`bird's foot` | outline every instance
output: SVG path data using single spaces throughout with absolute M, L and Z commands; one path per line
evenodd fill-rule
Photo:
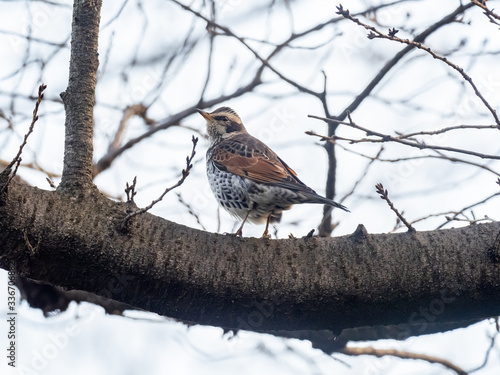
M 272 237 L 268 234 L 268 230 L 266 229 L 263 234 L 262 237 L 264 239 L 269 239 Z

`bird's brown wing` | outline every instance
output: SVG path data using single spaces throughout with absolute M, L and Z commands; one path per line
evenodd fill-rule
M 212 153 L 212 159 L 218 168 L 252 180 L 257 182 L 271 184 L 298 191 L 306 191 L 311 193 L 315 192 L 298 179 L 297 174 L 266 145 L 257 139 L 247 134 L 233 137 L 222 141 L 214 149 Z

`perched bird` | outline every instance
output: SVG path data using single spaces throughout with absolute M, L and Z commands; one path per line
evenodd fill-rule
M 243 225 L 248 221 L 255 223 L 267 222 L 262 238 L 269 238 L 268 231 L 269 223 L 280 222 L 282 211 L 290 209 L 292 205 L 303 203 L 319 203 L 349 211 L 345 206 L 319 195 L 300 180 L 295 172 L 270 148 L 262 142 L 248 133 L 237 113 L 229 107 L 221 107 L 209 113 L 200 109 L 196 110 L 207 120 L 207 130 L 210 142 L 210 146 L 207 152 L 207 173 L 210 186 L 219 204 L 232 215 L 244 221 L 235 234 L 241 237 Z

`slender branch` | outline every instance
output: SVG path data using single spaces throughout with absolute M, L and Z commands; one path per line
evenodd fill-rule
M 336 183 L 337 161 L 335 149 L 335 143 L 327 142 L 325 149 L 328 159 L 328 165 L 327 184 L 325 189 L 326 197 L 334 200 L 336 193 Z M 332 207 L 324 204 L 323 209 L 323 214 L 322 219 L 318 227 L 318 235 L 321 237 L 329 237 L 337 225 L 337 223 L 332 223 Z M 327 100 L 327 75 L 323 70 L 324 82 L 322 95 L 319 98 L 322 104 L 323 110 L 325 114 L 325 117 L 331 118 Z M 329 126 L 329 131 L 333 132 L 336 130 Z
M 45 90 L 47 86 L 41 83 L 38 90 L 38 96 L 33 113 L 32 120 L 28 131 L 25 135 L 22 143 L 20 146 L 17 154 L 14 158 L 0 175 L 9 175 L 5 183 L 0 190 L 0 194 L 4 192 L 7 188 L 10 182 L 15 176 L 19 167 L 21 160 L 21 156 L 23 149 L 27 143 L 27 140 L 31 133 L 33 132 L 35 124 L 38 119 L 38 112 L 39 106 L 44 97 L 43 91 Z M 14 170 L 11 174 L 12 168 L 14 166 Z
M 467 375 L 467 372 L 458 366 L 447 360 L 434 356 L 392 349 L 378 349 L 370 347 L 345 347 L 338 352 L 347 355 L 354 356 L 369 355 L 374 356 L 378 358 L 385 356 L 392 356 L 404 359 L 409 359 L 422 360 L 426 361 L 430 363 L 435 363 L 440 364 L 451 370 L 455 371 L 459 375 Z
M 470 219 L 456 218 L 446 217 L 446 219 L 450 221 L 465 222 L 471 225 L 477 224 L 483 222 L 495 222 L 497 221 L 487 216 L 485 216 L 485 217 L 477 219 Z
M 499 128 L 495 125 L 459 125 L 455 126 L 452 126 L 432 131 L 423 131 L 411 133 L 403 135 L 403 134 L 399 137 L 402 138 L 411 138 L 418 135 L 436 135 L 444 133 L 455 130 L 472 129 L 495 129 Z
M 160 122 L 156 125 L 151 127 L 151 129 L 136 137 L 131 139 L 119 148 L 107 151 L 107 154 L 100 158 L 93 168 L 93 175 L 94 177 L 111 166 L 114 160 L 127 150 L 131 148 L 143 140 L 150 137 L 159 131 L 167 129 L 173 126 L 177 126 L 183 119 L 195 113 L 196 113 L 196 108 L 206 108 L 240 96 L 252 90 L 261 84 L 261 73 L 257 73 L 252 81 L 246 85 L 239 88 L 229 94 L 222 95 L 214 99 L 205 101 L 187 108 L 179 112 Z
M 491 352 L 495 345 L 495 341 L 498 335 L 498 330 L 490 339 L 490 345 L 487 350 L 482 364 L 468 372 L 470 374 L 474 372 L 476 372 L 482 369 L 487 365 Z M 498 318 L 499 317 L 495 318 L 498 326 Z
M 192 161 L 196 153 L 195 149 L 199 138 L 193 136 L 192 139 L 193 146 L 192 147 L 192 151 L 190 156 L 186 157 L 186 169 L 182 169 L 182 175 L 178 182 L 172 186 L 168 188 L 162 193 L 160 197 L 154 200 L 147 206 L 143 208 L 130 213 L 124 218 L 121 224 L 121 230 L 125 227 L 128 221 L 135 216 L 142 214 L 146 212 L 151 209 L 154 205 L 162 200 L 167 193 L 174 189 L 178 187 L 183 183 L 190 173 L 193 166 Z M 135 186 L 135 183 L 132 185 Z
M 210 107 L 240 96 L 251 91 L 258 86 L 262 84 L 261 76 L 270 59 L 277 55 L 284 48 L 289 46 L 291 42 L 320 30 L 331 24 L 341 21 L 342 17 L 335 17 L 302 32 L 290 35 L 290 37 L 282 43 L 276 46 L 272 52 L 265 58 L 261 58 L 263 62 L 251 82 L 237 89 L 233 92 L 211 100 L 205 100 L 163 120 L 146 132 L 139 136 L 130 140 L 118 149 L 109 151 L 94 165 L 93 172 L 93 178 L 97 175 L 108 168 L 117 157 L 141 141 L 151 136 L 157 132 L 179 124 L 182 119 L 196 112 L 196 108 L 203 108 Z M 371 7 L 358 14 L 360 15 L 365 14 L 408 1 L 406 0 L 398 0 L 389 3 Z M 176 2 L 180 6 L 188 10 L 211 25 L 220 29 L 225 28 L 224 26 L 219 27 L 214 21 L 203 16 L 198 12 L 193 11 L 186 5 Z M 248 38 L 240 38 L 235 35 L 235 38 L 240 41 L 248 40 Z M 313 91 L 309 92 L 314 95 Z
M 65 40 L 61 42 L 55 42 L 35 37 L 31 35 L 24 35 L 24 34 L 9 30 L 0 30 L 0 34 L 3 34 L 22 39 L 26 40 L 30 42 L 34 42 L 43 44 L 51 46 L 66 48 L 68 40 Z
M 380 157 L 384 150 L 384 146 L 382 145 L 377 153 L 374 157 L 368 157 L 369 161 L 366 165 L 358 180 L 354 183 L 350 191 L 342 197 L 339 201 L 339 204 L 343 202 L 350 196 L 354 193 L 359 185 L 367 175 L 373 163 L 381 160 Z
M 269 61 L 270 57 L 266 58 L 262 57 L 259 53 L 248 44 L 244 38 L 237 35 L 231 30 L 229 28 L 219 24 L 216 22 L 206 17 L 200 13 L 194 10 L 190 7 L 176 0 L 171 1 L 177 4 L 185 10 L 190 12 L 199 18 L 205 21 L 209 26 L 214 27 L 224 32 L 224 34 L 232 37 L 239 41 L 243 45 L 264 65 L 270 70 L 274 73 L 282 80 L 297 88 L 299 91 L 307 93 L 314 96 L 319 97 L 321 93 L 316 92 L 305 87 L 301 85 L 289 78 L 285 76 L 272 66 Z
M 500 23 L 497 21 L 500 21 L 500 16 L 493 12 L 493 11 L 486 7 L 485 2 L 480 1 L 476 0 L 471 0 L 471 4 L 472 3 L 477 6 L 484 10 L 484 14 L 487 16 L 491 23 L 493 23 L 499 26 L 500 26 Z
M 115 150 L 120 148 L 122 140 L 124 136 L 129 120 L 134 116 L 138 116 L 145 120 L 146 125 L 151 125 L 155 122 L 147 117 L 147 112 L 148 108 L 142 104 L 138 104 L 134 105 L 128 106 L 124 111 L 123 115 L 113 139 L 108 147 L 108 152 Z
M 330 119 L 312 115 L 308 115 L 308 117 L 317 119 L 332 123 L 346 125 L 364 132 L 369 136 L 374 136 L 379 138 L 377 139 L 363 139 L 352 141 L 350 143 L 367 142 L 377 143 L 386 142 L 394 142 L 420 149 L 427 149 L 447 151 L 465 154 L 475 156 L 484 159 L 489 159 L 500 160 L 500 155 L 484 154 L 467 150 L 449 147 L 433 145 L 417 142 L 413 142 L 403 139 L 374 131 L 358 125 L 353 122 L 346 122 L 334 119 Z M 319 135 L 312 131 L 307 131 L 306 134 L 318 137 L 324 140 L 334 142 L 338 139 L 335 137 L 330 137 L 322 135 Z
M 348 10 L 343 9 L 342 5 L 339 4 L 337 13 L 347 19 L 361 26 L 370 31 L 367 38 L 371 39 L 380 38 L 394 41 L 423 50 L 431 55 L 435 59 L 442 61 L 460 74 L 464 80 L 468 82 L 473 89 L 475 94 L 483 103 L 492 115 L 499 129 L 500 127 L 500 120 L 496 112 L 482 94 L 472 80 L 472 78 L 459 66 L 453 63 L 445 57 L 439 55 L 430 48 L 415 40 L 403 39 L 396 36 L 398 30 L 394 29 L 389 30 L 388 35 L 381 32 L 374 27 L 366 24 L 351 15 Z
M 276 46 L 274 50 L 269 54 L 267 58 L 262 57 L 260 54 L 247 43 L 248 38 L 240 37 L 227 27 L 222 25 L 194 10 L 189 6 L 182 3 L 176 0 L 171 0 L 185 10 L 189 11 L 197 17 L 205 21 L 210 26 L 218 29 L 222 31 L 224 35 L 233 37 L 249 50 L 262 64 L 278 76 L 282 80 L 301 91 L 321 99 L 324 94 L 323 92 L 317 92 L 308 88 L 285 76 L 270 64 L 270 60 L 285 47 L 289 47 L 291 42 L 297 39 L 319 30 L 332 23 L 339 22 L 342 18 L 333 18 L 325 22 L 315 26 L 301 33 L 293 34 L 286 40 L 282 43 Z M 399 0 L 390 3 L 372 7 L 364 11 L 359 13 L 360 15 L 369 13 L 390 6 L 406 1 L 407 0 Z
M 397 53 L 392 59 L 387 62 L 384 66 L 357 97 L 337 116 L 337 119 L 344 120 L 347 116 L 347 112 L 353 112 L 370 94 L 373 90 L 387 74 L 404 56 L 415 48 L 415 46 L 410 44 Z M 413 41 L 419 43 L 423 42 L 428 37 L 442 27 L 455 21 L 457 16 L 461 14 L 474 5 L 472 4 L 468 4 L 466 5 L 461 5 L 452 12 L 430 26 L 415 37 Z
M 383 66 L 373 79 L 369 82 L 361 93 L 354 98 L 350 104 L 341 111 L 338 115 L 333 118 L 342 122 L 346 118 L 348 113 L 357 109 L 383 79 L 414 47 L 413 45 L 408 45 L 397 53 Z M 445 25 L 454 22 L 457 16 L 474 5 L 468 4 L 466 5 L 461 5 L 452 12 L 430 26 L 414 38 L 414 42 L 423 42 L 426 38 Z M 329 144 L 324 147 L 326 147 L 329 164 L 327 173 L 326 192 L 326 197 L 332 199 L 335 191 L 336 165 L 336 159 L 333 144 Z M 323 217 L 321 226 L 323 230 L 331 228 L 331 213 L 328 208 L 324 208 Z M 334 136 L 338 125 L 334 123 L 328 123 L 328 136 Z
M 454 216 L 450 217 L 445 220 L 447 221 L 437 227 L 436 229 L 441 229 L 465 211 L 466 211 L 472 208 L 485 203 L 491 199 L 500 196 L 500 192 L 491 195 L 486 198 L 481 200 L 481 201 L 471 204 L 454 213 Z
M 207 229 L 202 223 L 200 218 L 198 214 L 195 210 L 189 203 L 185 201 L 180 193 L 176 193 L 179 203 L 183 205 L 187 209 L 189 214 L 194 217 L 197 223 L 201 228 L 202 229 L 206 231 Z
M 208 88 L 208 86 L 210 82 L 212 71 L 213 58 L 214 46 L 214 41 L 216 34 L 212 32 L 209 35 L 209 49 L 207 59 L 207 71 L 204 84 L 200 95 L 200 101 L 203 101 L 203 99 Z M 212 2 L 211 5 L 212 18 L 215 19 L 215 12 L 216 8 L 215 6 L 215 2 Z
M 378 161 L 378 162 L 393 163 L 408 161 L 427 159 L 436 159 L 448 161 L 455 163 L 460 163 L 470 165 L 482 169 L 500 177 L 500 173 L 492 169 L 486 165 L 459 158 L 453 157 L 448 156 L 443 153 L 436 150 L 432 150 L 438 155 L 425 155 L 408 157 L 388 158 L 382 158 L 378 155 L 374 156 L 367 155 L 363 153 L 352 150 L 344 146 L 339 143 L 336 143 L 338 147 L 342 148 L 345 151 L 369 160 L 373 162 Z M 356 143 L 356 140 L 335 136 L 331 138 L 352 141 L 350 142 Z M 338 202 L 342 203 L 342 200 L 346 198 L 344 197 Z M 307 132 L 307 134 L 311 134 L 314 132 Z
M 26 168 L 41 172 L 47 175 L 48 177 L 53 178 L 59 178 L 61 175 L 57 173 L 52 172 L 45 169 L 41 166 L 35 161 L 31 161 L 33 162 L 25 163 L 20 163 L 20 167 Z M 0 167 L 2 167 L 6 168 L 9 164 L 7 161 L 0 159 Z
M 391 200 L 389 198 L 387 189 L 384 189 L 382 183 L 375 184 L 377 193 L 380 195 L 380 198 L 385 200 L 389 206 L 395 213 L 399 219 L 400 220 L 405 224 L 408 229 L 408 232 L 417 232 L 414 228 L 403 216 L 395 207 Z

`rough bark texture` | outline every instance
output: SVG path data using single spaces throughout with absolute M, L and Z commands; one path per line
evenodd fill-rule
M 65 143 L 64 166 L 62 179 L 59 189 L 69 191 L 82 187 L 92 185 L 93 131 L 93 111 L 95 100 L 96 75 L 98 66 L 98 39 L 100 16 L 102 1 L 98 0 L 75 0 L 73 7 L 73 16 L 71 42 L 71 52 L 69 81 L 67 89 L 61 94 L 64 104 L 66 114 L 65 129 Z
M 126 204 L 113 202 L 93 191 L 76 196 L 46 191 L 12 182 L 0 206 L 0 266 L 5 269 L 13 261 L 20 276 L 68 288 L 87 291 L 167 316 L 202 324 L 266 332 L 280 330 L 330 330 L 336 332 L 349 327 L 410 323 L 423 326 L 428 323 L 475 319 L 500 314 L 500 266 L 495 241 L 500 230 L 500 223 L 475 225 L 463 228 L 410 234 L 368 235 L 359 229 L 354 235 L 345 237 L 274 240 L 238 238 L 199 231 L 147 214 L 135 217 L 125 233 L 117 229 L 126 212 Z

